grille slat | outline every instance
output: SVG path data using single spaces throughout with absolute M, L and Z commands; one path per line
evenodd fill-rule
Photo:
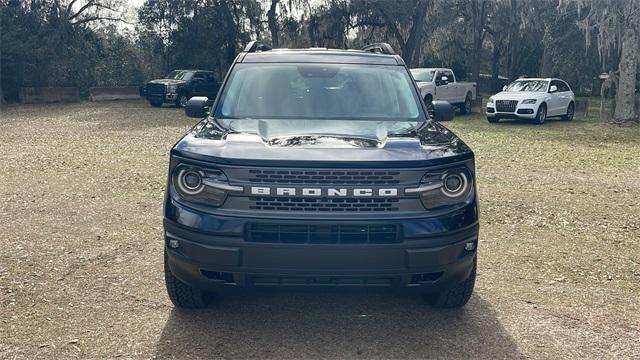
M 299 198 L 293 197 L 289 198 L 267 197 L 249 197 L 251 204 L 249 208 L 255 210 L 269 210 L 298 211 L 302 210 L 311 212 L 315 211 L 319 212 L 326 211 L 337 212 L 348 211 L 371 212 L 378 212 L 383 211 L 387 212 L 400 210 L 398 209 L 399 198 L 378 198 L 374 199 L 368 198 Z
M 256 169 L 249 171 L 250 177 L 249 182 L 254 183 L 283 184 L 325 184 L 329 183 L 333 185 L 394 185 L 400 182 L 397 176 L 401 173 L 397 171 L 334 171 L 336 170 L 326 171 L 292 170 L 281 170 L 277 171 Z
M 155 100 L 164 100 L 165 94 L 165 85 L 163 84 L 157 84 L 149 83 L 151 84 L 147 84 L 146 89 L 147 98 Z
M 496 100 L 496 110 L 499 112 L 515 112 L 518 102 L 517 100 Z
M 250 224 L 248 230 L 248 242 L 273 243 L 314 244 L 387 244 L 400 242 L 397 225 L 294 225 L 272 224 Z

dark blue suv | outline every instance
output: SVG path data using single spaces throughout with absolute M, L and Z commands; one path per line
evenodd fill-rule
M 453 118 L 453 109 L 449 103 L 435 102 L 433 114 L 428 114 L 412 77 L 402 60 L 388 44 L 375 44 L 360 50 L 275 50 L 254 41 L 235 60 L 215 101 L 202 97 L 191 98 L 186 107 L 187 116 L 203 118 L 171 150 L 164 213 L 165 245 L 165 280 L 170 299 L 177 307 L 194 308 L 205 306 L 210 292 L 233 287 L 283 286 L 339 286 L 412 288 L 424 294 L 437 307 L 460 307 L 466 304 L 474 289 L 479 224 L 473 153 L 460 139 L 436 121 Z

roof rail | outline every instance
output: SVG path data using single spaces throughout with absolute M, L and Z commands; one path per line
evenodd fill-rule
M 375 53 L 391 55 L 395 55 L 396 54 L 393 48 L 388 43 L 384 43 L 383 42 L 379 43 L 376 43 L 368 45 L 361 49 L 362 51 Z
M 250 52 L 267 51 L 272 50 L 272 47 L 265 43 L 255 40 L 249 42 L 246 46 L 244 50 L 244 52 Z

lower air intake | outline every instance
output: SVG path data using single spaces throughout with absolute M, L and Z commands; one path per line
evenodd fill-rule
M 317 244 L 384 244 L 397 243 L 401 242 L 399 237 L 397 225 L 293 225 L 271 224 L 251 224 L 248 229 L 248 241 L 252 242 L 267 243 Z

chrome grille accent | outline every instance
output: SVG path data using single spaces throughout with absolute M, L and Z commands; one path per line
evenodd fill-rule
M 517 100 L 496 100 L 496 110 L 499 112 L 515 112 L 518 102 Z
M 286 197 L 282 198 L 276 197 L 249 197 L 250 203 L 249 208 L 255 210 L 288 211 L 317 212 L 343 212 L 347 211 L 368 212 L 381 212 L 398 211 L 399 198 L 393 198 L 306 198 Z

